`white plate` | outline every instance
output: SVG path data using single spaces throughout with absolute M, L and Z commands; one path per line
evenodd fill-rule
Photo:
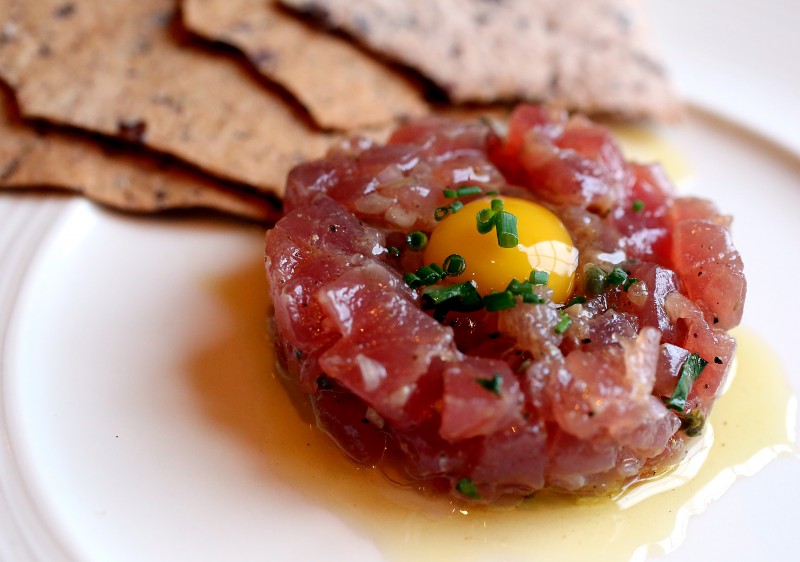
M 286 487 L 292 481 L 270 455 L 267 427 L 281 422 L 265 410 L 263 377 L 271 367 L 264 331 L 265 293 L 261 262 L 263 233 L 258 228 L 214 220 L 131 218 L 103 211 L 84 201 L 8 195 L 0 199 L 0 323 L 3 447 L 0 451 L 0 559 L 13 561 L 88 560 L 325 560 L 376 561 L 386 558 L 369 533 L 312 495 Z M 657 29 L 682 91 L 696 106 L 686 124 L 666 133 L 695 169 L 698 178 L 690 187 L 736 216 L 735 238 L 745 260 L 750 287 L 744 324 L 771 340 L 796 393 L 800 378 L 794 357 L 794 320 L 800 313 L 796 291 L 800 197 L 800 120 L 792 96 L 800 96 L 800 77 L 793 57 L 800 51 L 798 11 L 793 0 L 758 3 L 758 12 L 742 1 L 729 2 L 721 15 L 718 1 L 654 1 Z M 741 480 L 702 514 L 692 518 L 684 544 L 663 559 L 786 560 L 795 557 L 795 522 L 800 512 L 800 462 L 782 457 L 753 477 Z

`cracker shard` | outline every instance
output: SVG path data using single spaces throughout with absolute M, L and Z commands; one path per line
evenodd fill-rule
M 105 0 L 82 0 L 66 10 L 64 0 L 4 3 L 0 10 L 6 14 L 0 46 L 0 75 L 15 91 L 23 116 L 40 118 L 138 142 L 150 148 L 176 156 L 218 176 L 253 186 L 280 196 L 288 169 L 298 162 L 323 155 L 335 137 L 315 131 L 297 111 L 227 57 L 202 49 L 188 41 L 174 24 L 176 15 L 174 0 L 139 0 L 135 2 L 109 2 Z
M 652 42 L 642 0 L 530 0 L 520 1 L 452 0 L 407 0 L 403 2 L 380 2 L 376 0 L 279 0 L 286 6 L 305 13 L 347 33 L 382 55 L 417 69 L 444 89 L 454 102 L 489 102 L 501 100 L 544 101 L 591 113 L 608 113 L 631 117 L 674 118 L 680 111 Z
M 242 51 L 263 75 L 283 86 L 306 107 L 317 124 L 326 129 L 350 130 L 354 128 L 384 124 L 395 120 L 423 115 L 428 110 L 420 92 L 404 77 L 343 39 L 312 28 L 283 11 L 274 0 L 182 0 L 182 20 L 189 29 L 209 39 L 233 45 Z
M 41 124 L 35 127 L 22 121 L 16 113 L 10 92 L 0 89 L 0 189 L 18 189 L 49 188 L 80 193 L 93 200 L 108 206 L 126 211 L 145 212 L 192 208 L 212 209 L 230 215 L 263 222 L 273 222 L 279 215 L 279 209 L 270 200 L 227 187 L 199 173 L 187 169 L 168 158 L 139 151 L 125 150 L 104 145 L 85 135 Z

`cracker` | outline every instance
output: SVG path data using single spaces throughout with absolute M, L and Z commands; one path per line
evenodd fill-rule
M 23 114 L 119 137 L 172 154 L 216 175 L 281 195 L 288 170 L 298 162 L 323 155 L 334 137 L 319 133 L 307 119 L 277 94 L 268 90 L 250 71 L 231 62 L 230 57 L 192 45 L 176 25 L 175 0 L 138 0 L 134 2 L 91 0 L 68 2 L 61 0 L 25 1 L 13 2 L 0 39 L 0 75 L 13 87 Z
M 241 50 L 263 75 L 284 87 L 307 108 L 315 122 L 323 128 L 344 130 L 387 123 L 395 120 L 423 115 L 427 108 L 420 91 L 406 78 L 345 40 L 319 31 L 299 21 L 279 8 L 275 0 L 182 0 L 183 21 L 188 28 L 206 38 L 232 45 Z
M 273 222 L 279 215 L 278 205 L 263 197 L 257 197 L 220 184 L 201 174 L 184 168 L 167 157 L 105 146 L 84 135 L 41 124 L 35 127 L 22 121 L 17 115 L 12 103 L 10 93 L 0 88 L 0 189 L 50 188 L 76 192 L 105 205 L 125 211 L 146 212 L 191 208 L 211 209 L 239 217 L 265 222 Z
M 590 113 L 607 113 L 630 117 L 674 118 L 679 112 L 679 107 L 653 46 L 642 0 L 406 0 L 402 2 L 386 2 L 375 0 L 279 0 L 285 5 L 320 19 L 327 25 L 341 29 L 382 55 L 415 68 L 439 85 L 456 102 L 491 102 L 501 100 L 545 101 Z

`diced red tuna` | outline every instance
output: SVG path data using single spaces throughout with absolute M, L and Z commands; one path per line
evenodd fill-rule
M 434 398 L 428 390 L 437 386 L 435 381 L 426 381 L 426 376 L 433 362 L 445 362 L 454 358 L 457 352 L 453 343 L 452 330 L 443 326 L 421 310 L 400 288 L 401 281 L 383 267 L 373 264 L 349 270 L 336 280 L 325 284 L 320 290 L 319 302 L 333 331 L 340 337 L 319 358 L 319 365 L 325 373 L 370 404 L 380 416 L 399 426 L 415 423 L 427 415 Z
M 545 484 L 545 473 L 547 462 L 547 435 L 545 425 L 540 423 L 523 425 L 499 432 L 484 439 L 476 464 L 470 473 L 470 477 L 482 495 L 489 497 L 502 497 L 506 495 L 525 496 L 543 488 Z
M 730 220 L 704 199 L 677 197 L 660 168 L 625 162 L 610 133 L 586 120 L 549 108 L 521 106 L 511 116 L 507 135 L 501 136 L 485 124 L 433 118 L 401 126 L 384 147 L 362 139 L 343 142 L 323 160 L 295 167 L 288 180 L 284 217 L 266 237 L 266 265 L 274 309 L 276 355 L 285 369 L 312 398 L 319 425 L 358 463 L 381 464 L 392 479 L 467 500 L 490 502 L 507 496 L 520 497 L 547 487 L 581 493 L 610 493 L 643 472 L 677 462 L 691 434 L 685 420 L 707 417 L 733 358 L 735 343 L 725 330 L 739 322 L 746 286 L 740 258 L 730 239 Z M 577 302 L 568 307 L 552 303 L 545 288 L 544 304 L 521 303 L 503 311 L 449 312 L 440 323 L 422 304 L 419 293 L 402 282 L 402 275 L 422 266 L 422 254 L 407 249 L 404 238 L 413 229 L 430 233 L 435 226 L 434 209 L 450 202 L 442 190 L 475 184 L 545 204 L 564 222 L 580 252 L 579 270 L 621 268 L 635 281 L 592 288 L 582 277 L 576 283 Z M 693 352 L 709 362 L 689 393 L 683 413 L 666 408 L 687 357 Z M 399 256 L 390 255 L 389 246 L 399 248 Z
M 560 206 L 575 205 L 601 212 L 607 211 L 625 197 L 633 180 L 627 169 L 620 149 L 610 132 L 580 117 L 569 118 L 565 112 L 533 106 L 520 106 L 511 115 L 506 142 L 494 143 L 491 158 L 510 181 L 526 187 L 537 197 L 548 203 Z
M 705 415 L 709 412 L 727 373 L 734 355 L 736 346 L 734 339 L 722 329 L 709 326 L 700 308 L 688 298 L 679 293 L 671 293 L 667 298 L 665 303 L 668 313 L 674 322 L 684 323 L 686 327 L 685 339 L 678 344 L 691 353 L 695 353 L 708 362 L 702 373 L 693 385 L 687 401 L 686 412 L 699 407 Z
M 608 216 L 606 220 L 612 224 L 621 234 L 620 246 L 630 258 L 654 262 L 663 263 L 669 260 L 671 236 L 669 214 L 674 195 L 674 190 L 661 167 L 657 165 L 630 164 L 629 169 L 633 175 L 634 182 L 629 193 Z
M 746 280 L 743 273 L 743 264 L 740 256 L 733 244 L 729 230 L 723 226 L 702 220 L 690 219 L 678 221 L 674 228 L 672 259 L 674 266 L 689 297 L 700 304 L 707 312 L 706 317 L 721 328 L 729 329 L 739 324 L 743 313 L 743 305 L 746 292 Z
M 522 421 L 521 412 L 524 399 L 518 381 L 506 363 L 498 360 L 479 358 L 466 358 L 447 365 L 443 371 L 444 387 L 440 434 L 449 441 L 453 441 L 491 434 L 508 428 Z
M 365 145 L 360 150 L 351 146 L 345 151 L 334 149 L 327 159 L 302 164 L 294 168 L 289 175 L 284 204 L 287 211 L 308 203 L 321 192 L 337 200 L 357 216 L 389 229 L 409 230 L 434 228 L 436 222 L 434 217 L 436 208 L 452 203 L 443 196 L 444 189 L 468 185 L 484 186 L 487 190 L 502 188 L 505 180 L 486 157 L 485 148 L 489 128 L 481 124 L 431 118 L 399 128 L 385 146 Z
M 384 252 L 382 233 L 362 224 L 336 202 L 326 197 L 315 199 L 314 204 L 288 213 L 266 236 L 266 269 L 271 282 L 271 294 L 275 318 L 280 331 L 279 348 L 289 371 L 299 377 L 304 389 L 313 389 L 317 377 L 321 372 L 316 361 L 320 353 L 337 339 L 325 321 L 325 314 L 319 304 L 318 291 L 326 283 L 336 278 L 345 270 L 376 258 Z

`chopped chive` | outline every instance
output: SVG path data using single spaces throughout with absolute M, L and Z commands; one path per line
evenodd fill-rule
M 568 328 L 572 324 L 572 319 L 567 314 L 562 312 L 559 321 L 553 329 L 556 334 L 563 334 Z
M 459 480 L 456 486 L 456 490 L 463 495 L 472 499 L 482 499 L 478 492 L 477 488 L 470 478 L 463 477 Z
M 684 362 L 676 387 L 672 395 L 665 403 L 668 408 L 681 412 L 685 409 L 687 398 L 691 390 L 693 384 L 701 374 L 708 362 L 694 352 L 688 356 Z
M 549 278 L 549 272 L 536 270 L 535 269 L 530 272 L 529 278 L 530 282 L 535 285 L 547 285 Z
M 579 304 L 583 304 L 587 302 L 586 296 L 578 295 L 574 297 L 565 305 L 564 309 L 565 308 L 568 308 L 574 305 Z
M 491 231 L 495 223 L 495 212 L 491 209 L 487 208 L 479 211 L 476 216 L 477 227 L 478 233 L 485 234 Z
M 706 419 L 701 410 L 696 408 L 687 414 L 680 412 L 677 415 L 681 422 L 681 430 L 682 428 L 688 437 L 693 437 L 700 435 L 705 424 Z
M 632 204 L 632 210 L 635 212 L 640 212 L 644 209 L 645 205 L 644 201 L 640 199 L 635 199 Z
M 456 189 L 457 197 L 465 197 L 482 194 L 482 188 L 478 186 L 464 186 Z
M 389 255 L 393 257 L 398 257 L 400 254 L 400 249 L 395 246 L 390 246 L 386 248 Z
M 604 271 L 597 266 L 592 264 L 587 267 L 585 271 L 584 284 L 585 291 L 590 295 L 596 295 L 600 294 L 605 290 L 606 284 L 606 275 Z
M 403 275 L 403 280 L 410 288 L 415 289 L 423 285 L 422 281 L 420 279 L 416 274 L 410 272 Z
M 627 277 L 624 282 L 623 287 L 625 291 L 628 291 L 631 286 L 632 285 L 640 281 L 638 278 L 632 277 Z
M 495 228 L 499 247 L 506 248 L 514 248 L 519 244 L 517 225 L 517 217 L 509 212 L 503 210 L 503 200 L 494 198 L 491 202 L 491 208 L 487 209 L 481 209 L 476 215 L 476 226 L 479 233 L 486 234 Z
M 432 308 L 438 306 L 451 299 L 460 298 L 464 289 L 463 284 L 459 285 L 453 285 L 430 287 L 423 290 L 422 297 L 422 303 L 425 308 Z
M 417 270 L 416 275 L 423 285 L 432 285 L 436 283 L 442 279 L 442 275 L 432 267 L 424 265 Z
M 451 254 L 443 261 L 443 269 L 446 275 L 455 277 L 462 274 L 466 268 L 466 263 L 463 257 L 457 254 Z
M 458 284 L 439 286 L 427 287 L 423 289 L 421 297 L 423 307 L 427 309 L 445 306 L 447 310 L 467 312 L 479 310 L 483 307 L 483 301 L 475 286 L 470 281 Z
M 617 286 L 623 283 L 628 276 L 628 275 L 625 271 L 618 267 L 616 267 L 611 271 L 606 278 L 606 280 L 610 285 Z
M 449 207 L 449 211 L 452 213 L 455 213 L 459 211 L 464 206 L 462 202 L 457 200 L 458 201 L 454 201 Z
M 531 292 L 522 294 L 522 299 L 524 303 L 535 304 L 542 304 L 547 301 L 535 293 Z
M 438 322 L 443 324 L 446 320 L 449 310 L 445 305 L 440 307 L 436 307 L 433 312 L 432 317 Z
M 509 291 L 503 291 L 501 292 L 497 292 L 486 295 L 483 299 L 486 310 L 492 312 L 508 309 L 514 307 L 516 303 L 515 295 Z
M 428 242 L 428 236 L 424 232 L 418 231 L 411 231 L 407 236 L 406 240 L 408 245 L 412 250 L 417 251 L 421 251 L 427 246 Z
M 479 384 L 487 390 L 495 394 L 500 394 L 502 387 L 503 380 L 501 374 L 496 374 L 491 378 L 484 378 L 480 377 L 475 379 L 478 384 Z
M 440 279 L 443 279 L 445 275 L 443 268 L 439 265 L 435 263 L 432 263 L 428 266 L 432 269 L 439 275 Z
M 440 221 L 444 219 L 450 212 L 449 207 L 445 206 L 441 206 L 436 209 L 434 213 L 434 217 L 436 221 Z
M 491 191 L 487 191 L 485 195 L 494 196 L 498 195 L 498 191 L 497 190 L 493 190 Z
M 521 295 L 533 292 L 533 285 L 528 281 L 519 282 L 515 277 L 506 287 L 506 291 L 508 291 L 515 295 Z
M 478 186 L 463 186 L 456 189 L 444 189 L 443 192 L 446 198 L 454 199 L 476 195 L 479 195 L 483 193 L 482 188 Z
M 501 210 L 496 214 L 495 223 L 496 233 L 499 246 L 505 248 L 515 248 L 519 243 L 517 227 L 517 217 L 507 211 Z

